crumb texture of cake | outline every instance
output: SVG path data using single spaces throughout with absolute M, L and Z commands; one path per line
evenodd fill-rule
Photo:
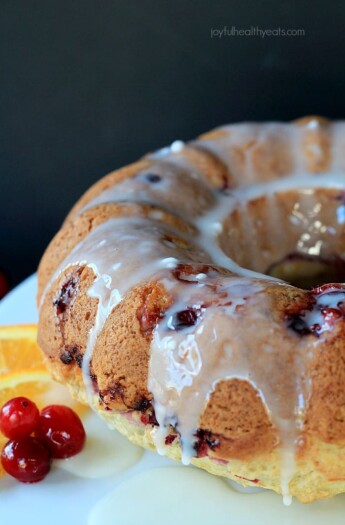
M 305 503 L 345 492 L 345 283 L 345 123 L 309 116 L 291 123 L 235 124 L 216 129 L 190 142 L 175 141 L 171 146 L 145 156 L 142 160 L 107 175 L 93 186 L 79 199 L 45 252 L 38 269 L 39 343 L 53 378 L 67 385 L 76 398 L 91 405 L 106 421 L 136 444 L 243 484 L 271 489 L 281 494 L 288 505 L 293 496 Z

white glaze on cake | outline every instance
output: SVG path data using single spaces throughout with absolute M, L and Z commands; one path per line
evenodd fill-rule
M 339 152 L 343 125 L 334 125 L 334 144 L 330 173 L 308 174 L 302 149 L 305 132 L 297 126 L 278 124 L 257 125 L 245 124 L 221 128 L 224 135 L 215 141 L 207 140 L 191 143 L 191 147 L 208 149 L 231 168 L 232 186 L 224 191 L 212 189 L 208 181 L 180 154 L 186 146 L 180 141 L 148 157 L 152 162 L 150 168 L 102 192 L 85 206 L 80 212 L 108 202 L 132 202 L 152 205 L 176 215 L 195 227 L 198 234 L 192 237 L 161 224 L 159 211 L 153 212 L 149 218 L 129 218 L 111 219 L 98 227 L 81 242 L 58 268 L 47 287 L 70 265 L 88 265 L 97 277 L 88 295 L 99 300 L 95 324 L 90 333 L 83 365 L 85 383 L 91 400 L 93 393 L 89 371 L 94 346 L 108 315 L 130 289 L 150 279 L 160 281 L 174 298 L 174 303 L 154 332 L 151 353 L 149 388 L 155 398 L 153 403 L 160 428 L 154 433 L 158 450 L 171 424 L 181 433 L 183 463 L 187 463 L 193 454 L 194 436 L 200 416 L 217 382 L 231 378 L 242 378 L 252 383 L 260 394 L 278 430 L 282 452 L 281 485 L 285 501 L 289 503 L 289 482 L 294 473 L 294 451 L 308 394 L 308 385 L 303 384 L 303 359 L 301 354 L 295 355 L 290 378 L 279 364 L 282 348 L 270 348 L 268 334 L 278 329 L 264 312 L 269 306 L 261 292 L 269 280 L 279 282 L 266 275 L 241 267 L 220 248 L 218 239 L 225 220 L 237 208 L 245 208 L 248 202 L 262 197 L 266 198 L 275 222 L 274 195 L 294 190 L 296 194 L 313 196 L 317 189 L 345 190 L 344 162 Z M 286 163 L 279 164 L 274 176 L 262 174 L 260 183 L 253 165 L 252 149 L 268 140 L 282 153 L 282 148 L 295 152 L 292 160 L 286 152 Z M 292 224 L 307 224 L 307 230 L 296 245 L 296 251 L 318 255 L 322 246 L 313 239 L 321 232 L 333 234 L 317 219 L 318 209 L 315 201 L 314 216 L 306 218 L 299 210 L 298 200 L 290 218 Z M 194 284 L 178 282 L 171 276 L 178 263 L 198 262 L 228 270 L 233 275 L 212 275 L 200 274 Z M 169 329 L 166 320 L 188 308 L 200 310 L 200 320 L 193 326 L 180 330 Z M 254 330 L 234 329 L 241 321 L 240 313 L 260 301 Z M 245 160 L 246 182 L 240 180 L 240 171 L 236 169 L 236 144 L 247 143 Z M 265 352 L 265 369 L 257 365 L 256 340 L 260 340 L 261 351 Z M 187 248 L 166 241 L 163 236 L 171 234 L 186 242 Z M 336 221 L 344 223 L 341 203 Z M 149 182 L 148 174 L 159 175 L 155 183 Z M 307 322 L 314 322 L 314 312 L 306 315 Z M 317 123 L 308 124 L 311 134 Z M 311 152 L 318 157 L 317 143 Z M 207 300 L 211 306 L 203 307 Z
M 197 284 L 176 284 L 173 290 L 178 299 L 166 314 L 166 322 L 162 322 L 155 331 L 152 344 L 149 381 L 149 391 L 154 392 L 154 408 L 159 427 L 153 434 L 158 450 L 164 451 L 164 441 L 169 432 L 170 425 L 176 427 L 181 436 L 182 454 L 182 462 L 187 465 L 194 454 L 195 432 L 199 425 L 199 418 L 217 381 L 229 377 L 241 377 L 250 380 L 246 364 L 239 364 L 241 356 L 229 337 L 229 318 L 236 319 L 236 311 L 254 295 L 262 290 L 260 284 L 245 278 L 220 278 L 216 275 L 212 277 L 201 274 Z M 180 330 L 174 329 L 173 320 L 179 312 L 187 311 L 192 305 L 195 310 L 200 312 L 200 323 Z

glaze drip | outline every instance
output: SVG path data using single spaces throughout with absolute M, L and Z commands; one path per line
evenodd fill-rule
M 246 279 L 211 277 L 204 276 L 199 282 L 191 284 L 179 283 L 174 286 L 174 296 L 178 298 L 166 315 L 167 322 L 161 322 L 156 328 L 153 339 L 150 365 L 149 390 L 155 392 L 154 403 L 156 417 L 160 427 L 153 432 L 158 451 L 162 446 L 169 432 L 170 426 L 175 427 L 181 436 L 182 452 L 182 462 L 187 465 L 195 454 L 196 431 L 199 426 L 199 418 L 217 382 L 227 377 L 243 377 L 243 373 L 249 379 L 244 367 L 239 366 L 234 353 L 238 352 L 231 341 L 233 334 L 231 322 L 237 318 L 237 311 L 255 294 L 261 290 L 261 283 L 254 283 Z M 193 317 L 193 323 L 187 323 L 178 330 L 171 330 L 171 320 L 176 319 L 180 312 L 200 312 L 199 317 Z

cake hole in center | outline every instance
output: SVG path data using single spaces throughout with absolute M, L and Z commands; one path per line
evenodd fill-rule
M 299 288 L 310 289 L 326 283 L 345 283 L 345 194 L 338 189 L 328 188 L 306 188 L 283 191 L 264 195 L 244 202 L 239 199 L 238 205 L 233 208 L 224 222 L 222 232 L 218 238 L 219 244 L 223 251 L 241 267 L 281 279 Z
M 283 280 L 296 287 L 306 289 L 312 289 L 327 283 L 345 283 L 345 260 L 336 255 L 327 257 L 311 256 L 302 254 L 294 253 L 273 264 L 267 269 L 266 274 Z

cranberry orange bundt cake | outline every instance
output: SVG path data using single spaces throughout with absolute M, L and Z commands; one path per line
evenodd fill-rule
M 80 199 L 45 252 L 39 268 L 39 342 L 53 377 L 68 386 L 75 397 L 88 403 L 114 427 L 138 444 L 244 484 L 270 488 L 283 495 L 287 503 L 293 495 L 303 503 L 345 492 L 345 283 L 344 247 L 345 242 L 345 123 L 316 118 L 307 118 L 291 123 L 239 124 L 222 127 L 186 144 L 179 141 L 101 179 Z

